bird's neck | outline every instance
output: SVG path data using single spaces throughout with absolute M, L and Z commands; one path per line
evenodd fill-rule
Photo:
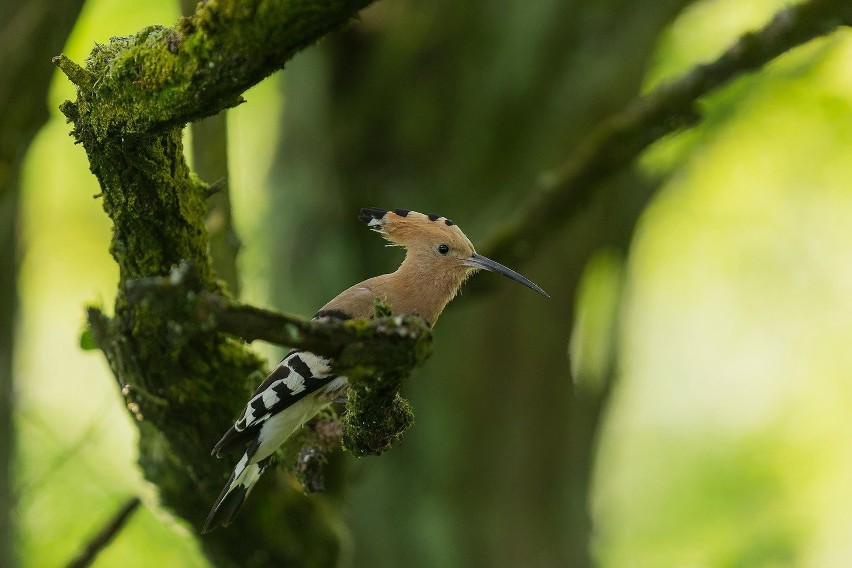
M 409 254 L 397 270 L 388 276 L 387 300 L 396 313 L 416 313 L 425 319 L 433 327 L 448 302 L 454 298 L 466 276 L 465 271 L 456 271 L 436 270 L 423 260 Z

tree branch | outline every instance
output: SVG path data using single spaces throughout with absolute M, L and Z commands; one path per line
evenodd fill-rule
M 298 453 L 298 458 L 291 470 L 293 475 L 297 477 L 304 490 L 309 493 L 326 491 L 325 469 L 331 455 L 340 448 L 343 440 L 343 429 L 337 420 L 326 417 L 321 417 L 308 424 L 304 430 L 306 434 Z
M 408 370 L 423 363 L 431 352 L 431 333 L 425 322 L 417 316 L 386 316 L 373 319 L 341 321 L 329 318 L 311 320 L 240 303 L 220 294 L 206 291 L 191 262 L 172 268 L 168 276 L 155 276 L 127 282 L 127 301 L 131 304 L 150 302 L 161 312 L 162 316 L 180 324 L 197 326 L 199 332 L 219 331 L 238 337 L 250 342 L 259 339 L 282 346 L 302 349 L 334 359 L 336 368 L 340 373 L 368 369 L 372 372 Z
M 227 110 L 195 122 L 189 126 L 191 134 L 191 152 L 193 169 L 202 180 L 221 180 L 220 187 L 209 195 L 206 223 L 210 241 L 209 247 L 212 264 L 216 275 L 226 283 L 229 291 L 237 298 L 240 294 L 240 280 L 237 268 L 237 257 L 241 246 L 241 242 L 233 224 L 229 183 L 224 183 L 228 178 L 228 153 Z M 181 10 L 184 15 L 191 16 L 196 10 L 196 0 L 181 0 Z
M 413 415 L 408 404 L 399 394 L 400 387 L 413 368 L 422 364 L 431 355 L 431 333 L 427 324 L 417 316 L 390 316 L 342 321 L 332 319 L 310 320 L 239 303 L 222 295 L 205 291 L 192 263 L 184 263 L 172 269 L 170 276 L 157 276 L 127 282 L 127 301 L 132 305 L 147 303 L 159 312 L 159 316 L 178 325 L 182 334 L 220 332 L 236 336 L 248 341 L 259 339 L 280 345 L 303 349 L 331 358 L 336 371 L 350 378 L 351 387 L 344 422 L 343 440 L 345 447 L 358 456 L 383 453 L 393 445 L 413 422 Z M 90 315 L 90 324 L 99 345 L 104 339 L 102 314 Z M 376 311 L 384 309 L 380 303 Z
M 140 505 L 140 501 L 138 497 L 133 497 L 126 501 L 122 506 L 91 540 L 87 544 L 84 550 L 73 560 L 68 564 L 68 568 L 84 568 L 91 565 L 96 559 L 98 554 L 102 551 L 126 524 L 130 517 Z
M 525 204 L 489 240 L 483 248 L 485 255 L 513 265 L 520 265 L 542 241 L 581 212 L 595 194 L 598 184 L 634 161 L 650 144 L 675 131 L 696 124 L 701 118 L 696 106 L 698 99 L 745 73 L 758 69 L 783 53 L 815 38 L 829 33 L 841 25 L 852 26 L 852 5 L 844 0 L 811 0 L 780 10 L 763 29 L 743 35 L 715 61 L 697 66 L 680 78 L 660 86 L 656 90 L 629 103 L 624 110 L 601 123 L 579 144 L 565 162 L 540 176 Z M 471 284 L 470 291 L 484 291 L 491 283 L 481 278 Z
M 128 38 L 112 38 L 108 45 L 97 46 L 86 62 L 87 74 L 72 72 L 69 65 L 60 65 L 70 80 L 87 93 L 78 102 L 76 111 L 90 115 L 92 133 L 101 140 L 109 136 L 143 134 L 185 124 L 241 103 L 243 92 L 285 64 L 295 53 L 348 22 L 372 0 L 221 0 L 216 2 L 199 2 L 193 15 L 181 18 L 174 27 L 151 26 Z

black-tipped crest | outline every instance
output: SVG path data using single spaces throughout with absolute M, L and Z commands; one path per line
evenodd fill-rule
M 380 220 L 386 215 L 388 211 L 384 209 L 378 208 L 361 208 L 359 215 L 359 219 L 363 222 L 369 224 L 374 220 Z

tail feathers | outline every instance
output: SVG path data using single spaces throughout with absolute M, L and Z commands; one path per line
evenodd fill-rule
M 201 532 L 204 534 L 211 532 L 220 526 L 227 526 L 232 522 L 242 505 L 248 493 L 248 487 L 241 484 L 233 485 L 233 475 L 225 487 L 208 515 Z
M 233 425 L 223 436 L 213 449 L 211 455 L 219 458 L 245 446 L 249 442 L 257 437 L 257 428 L 251 428 L 240 431 L 238 431 Z
M 266 468 L 271 462 L 272 456 L 258 462 L 245 465 L 248 460 L 248 454 L 246 454 L 237 465 L 212 508 L 202 528 L 202 534 L 208 533 L 221 526 L 228 526 L 235 518 L 246 498 Z

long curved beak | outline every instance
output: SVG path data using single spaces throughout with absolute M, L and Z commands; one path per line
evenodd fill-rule
M 546 297 L 550 297 L 545 291 L 528 279 L 507 267 L 497 262 L 474 252 L 470 257 L 462 262 L 467 266 L 479 269 L 483 269 L 501 274 L 533 290 Z

